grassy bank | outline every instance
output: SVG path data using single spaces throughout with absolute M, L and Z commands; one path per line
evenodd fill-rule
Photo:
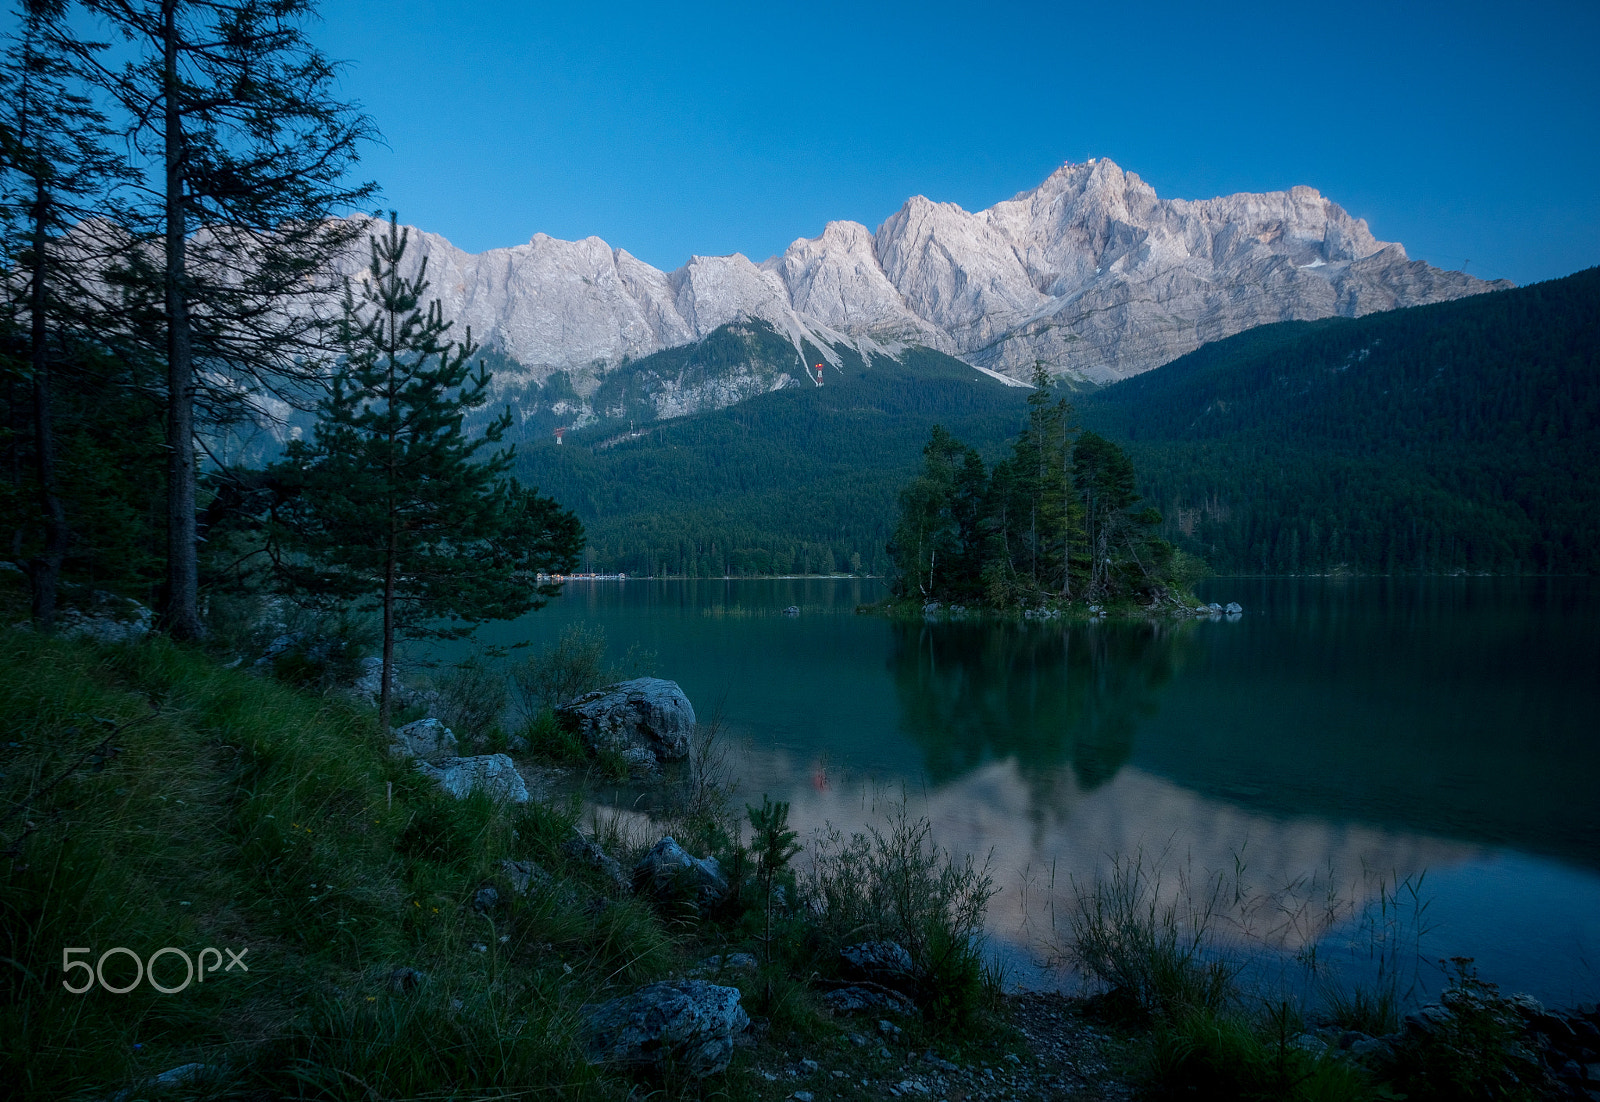
M 756 969 L 710 977 L 740 987 L 759 1034 L 784 1047 L 827 1044 L 853 1027 L 820 1013 L 820 998 L 844 940 L 893 935 L 917 954 L 927 1012 L 906 1022 L 907 1044 L 979 1045 L 1001 1028 L 969 935 L 982 915 L 982 884 L 945 860 L 912 822 L 887 835 L 842 840 L 801 886 L 784 853 L 763 855 L 725 813 L 682 823 L 700 847 L 719 850 L 736 890 L 713 912 L 638 897 L 570 845 L 581 805 L 497 805 L 481 797 L 455 801 L 386 750 L 367 707 L 335 693 L 319 695 L 222 665 L 207 654 L 154 638 L 132 645 L 106 646 L 0 632 L 1 810 L 0 1073 L 31 1097 L 108 1096 L 175 1068 L 203 1063 L 208 1076 L 182 1090 L 260 1097 L 403 1098 L 541 1093 L 564 1097 L 625 1097 L 635 1084 L 624 1075 L 586 1064 L 577 1041 L 581 1007 L 654 980 L 683 975 L 711 953 L 752 952 Z M 648 841 L 600 829 L 598 839 L 626 868 Z M 509 880 L 504 861 L 532 862 L 547 876 L 523 893 Z M 760 1055 L 743 1052 L 727 1076 L 741 1082 Z M 820 912 L 797 907 L 801 889 L 828 897 Z M 171 947 L 209 970 L 185 985 L 187 962 Z M 484 907 L 481 888 L 495 887 L 499 901 Z

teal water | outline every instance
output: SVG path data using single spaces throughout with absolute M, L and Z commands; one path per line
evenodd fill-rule
M 578 582 L 541 612 L 479 633 L 482 642 L 548 644 L 576 620 L 605 628 L 614 655 L 634 645 L 657 652 L 657 673 L 681 683 L 703 721 L 719 713 L 743 797 L 789 799 L 797 827 L 858 829 L 902 797 L 931 820 L 941 845 L 989 858 L 1000 893 L 990 907 L 991 936 L 1022 983 L 1062 979 L 1049 965 L 1074 902 L 1071 886 L 1106 874 L 1114 857 L 1138 854 L 1160 871 L 1162 896 L 1192 898 L 1222 877 L 1229 901 L 1215 927 L 1224 941 L 1271 945 L 1330 976 L 1360 975 L 1383 955 L 1472 956 L 1486 979 L 1557 1004 L 1600 998 L 1600 589 L 1585 580 L 1211 580 L 1201 595 L 1246 607 L 1239 619 L 1153 624 L 895 624 L 853 611 L 884 592 L 874 580 Z M 1422 964 L 1413 973 L 1420 994 L 1438 988 L 1438 969 Z M 647 806 L 636 792 L 616 792 L 618 805 Z

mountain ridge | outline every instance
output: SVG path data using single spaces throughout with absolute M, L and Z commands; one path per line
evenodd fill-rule
M 557 371 L 571 372 L 580 393 L 624 361 L 692 343 L 733 321 L 762 320 L 786 335 L 798 353 L 808 341 L 836 368 L 840 346 L 869 358 L 919 344 L 1013 379 L 1026 379 L 1037 360 L 1058 376 L 1106 384 L 1150 369 L 1214 340 L 1269 322 L 1351 316 L 1452 299 L 1508 287 L 1410 260 L 1401 244 L 1378 241 L 1365 224 L 1309 186 L 1201 200 L 1163 199 L 1136 175 L 1104 159 L 1063 165 L 1036 187 L 977 212 L 913 195 L 874 232 L 856 221 L 830 221 L 816 238 L 797 237 L 783 253 L 757 263 L 742 254 L 694 257 L 674 271 L 663 272 L 595 236 L 568 242 L 536 232 L 526 244 L 468 254 L 437 234 L 413 229 L 414 263 L 427 256 L 433 289 L 447 312 L 537 383 Z M 358 276 L 366 251 L 357 248 L 345 259 L 347 273 Z

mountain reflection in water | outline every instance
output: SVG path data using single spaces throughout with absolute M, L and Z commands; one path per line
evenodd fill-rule
M 1201 597 L 1246 606 L 1239 622 L 1088 623 L 896 623 L 852 612 L 884 591 L 868 579 L 574 584 L 544 612 L 482 632 L 482 643 L 549 645 L 572 623 L 605 628 L 614 656 L 634 646 L 657 653 L 656 672 L 680 683 L 705 721 L 720 712 L 726 742 L 738 748 L 736 801 L 791 800 L 796 826 L 860 829 L 903 793 L 946 848 L 979 856 L 993 849 L 998 885 L 990 929 L 1022 961 L 1048 952 L 1070 897 L 1069 879 L 1088 884 L 1116 857 L 1141 853 L 1164 860 L 1163 891 L 1178 891 L 1177 873 L 1234 875 L 1237 868 L 1269 907 L 1228 917 L 1234 933 L 1262 933 L 1270 910 L 1307 917 L 1330 896 L 1353 906 L 1376 898 L 1377 885 L 1427 874 L 1429 956 L 1473 955 L 1486 979 L 1557 1002 L 1600 996 L 1600 747 L 1593 730 L 1600 707 L 1600 588 L 1588 579 L 1215 579 Z M 605 801 L 646 810 L 662 792 L 624 788 Z M 1276 936 L 1292 952 L 1319 927 L 1280 922 Z

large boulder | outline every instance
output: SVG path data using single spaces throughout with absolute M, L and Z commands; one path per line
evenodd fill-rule
M 669 1070 L 699 1078 L 725 1071 L 731 1057 L 736 1035 L 748 1028 L 751 1021 L 740 1003 L 740 990 L 699 980 L 684 980 L 655 983 L 626 996 L 583 1008 L 582 1040 L 588 1062 L 659 1071 Z
M 689 754 L 696 723 L 694 709 L 677 683 L 659 678 L 641 678 L 614 684 L 572 700 L 556 709 L 557 718 L 578 735 L 591 753 L 606 750 L 624 753 L 634 749 L 645 749 L 661 761 L 684 760 Z
M 494 798 L 520 804 L 529 802 L 530 796 L 524 781 L 507 755 L 495 754 L 482 756 L 446 758 L 434 763 L 423 761 L 416 762 L 416 768 L 457 798 L 464 798 L 476 789 L 481 789 Z
M 662 838 L 635 866 L 633 874 L 635 886 L 658 900 L 691 899 L 701 908 L 714 904 L 726 894 L 729 886 L 715 857 L 695 858 L 686 851 L 670 835 Z

